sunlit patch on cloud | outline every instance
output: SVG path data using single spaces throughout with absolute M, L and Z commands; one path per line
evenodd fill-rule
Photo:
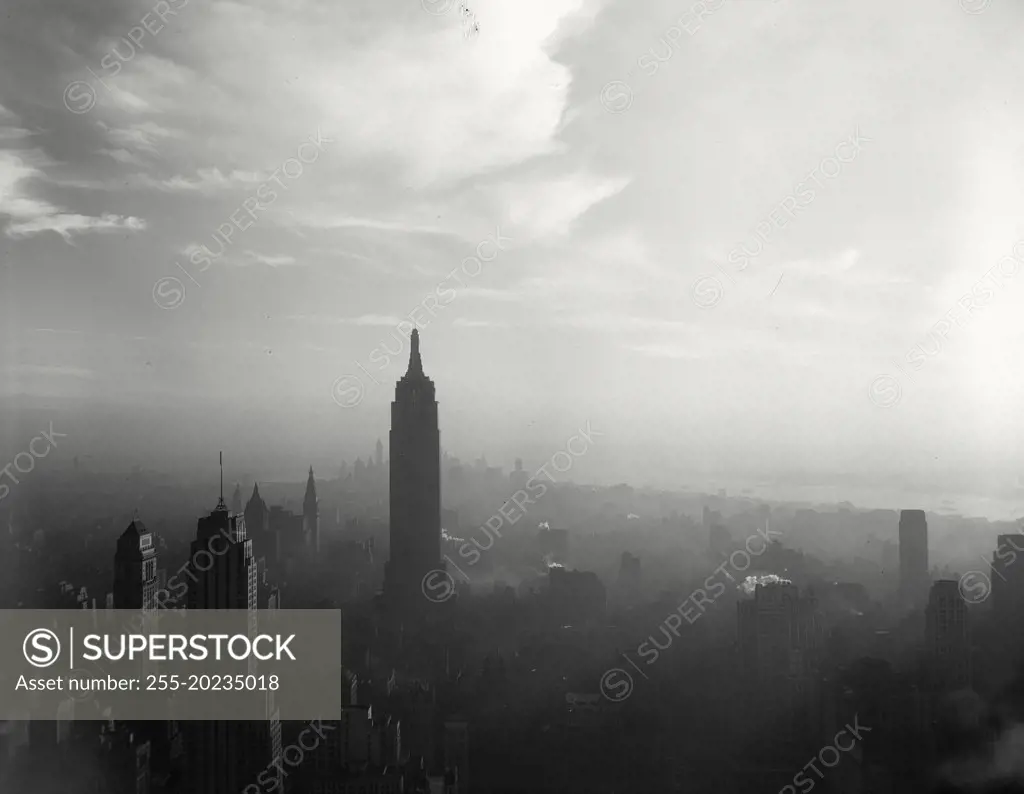
M 595 205 L 619 193 L 630 181 L 625 178 L 605 178 L 586 173 L 578 173 L 573 175 L 530 182 L 510 183 L 502 189 L 509 208 L 508 216 L 511 225 L 518 231 L 534 237 L 549 237 L 565 235 L 569 232 L 572 224 Z
M 198 169 L 195 177 L 187 177 L 178 175 L 164 179 L 158 179 L 145 175 L 138 175 L 134 181 L 136 187 L 150 187 L 161 191 L 176 192 L 197 192 L 205 194 L 212 194 L 222 191 L 251 188 L 265 181 L 266 177 L 251 171 L 234 170 L 224 174 L 218 167 Z
M 274 256 L 266 255 L 250 250 L 245 250 L 243 259 L 237 264 L 261 264 L 270 267 L 275 267 L 288 266 L 297 264 L 295 257 L 284 255 Z
M 506 328 L 509 324 L 499 321 L 489 320 L 469 319 L 460 317 L 455 319 L 452 324 L 454 327 L 467 328 Z
M 395 232 L 409 234 L 452 236 L 452 232 L 442 227 L 403 221 L 341 215 L 320 209 L 311 209 L 290 214 L 297 225 L 328 230 L 333 229 L 362 229 L 385 232 Z
M 58 213 L 39 217 L 33 220 L 14 223 L 7 227 L 7 236 L 14 238 L 25 237 L 48 231 L 56 232 L 69 242 L 74 234 L 88 232 L 118 232 L 124 230 L 141 231 L 146 228 L 145 221 L 131 216 L 126 217 L 108 213 L 98 217 L 64 213 Z M 0 213 L 4 207 L 0 205 Z

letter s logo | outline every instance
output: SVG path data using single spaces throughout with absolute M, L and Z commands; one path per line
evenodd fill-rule
M 35 667 L 40 668 L 50 667 L 59 658 L 61 647 L 60 642 L 56 634 L 52 630 L 39 628 L 32 631 L 27 635 L 23 643 L 23 653 L 27 661 Z
M 446 571 L 439 569 L 434 569 L 425 574 L 421 583 L 421 589 L 425 597 L 433 603 L 443 603 L 455 595 L 455 583 L 453 577 Z

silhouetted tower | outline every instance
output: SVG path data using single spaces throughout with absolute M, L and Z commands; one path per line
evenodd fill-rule
M 515 468 L 510 474 L 510 483 L 513 489 L 518 490 L 525 489 L 529 476 L 527 472 L 523 470 L 523 463 L 521 458 L 516 458 L 515 463 Z
M 901 600 L 906 604 L 922 606 L 928 596 L 929 584 L 928 559 L 928 537 L 926 517 L 924 510 L 902 510 L 900 514 L 899 529 L 900 589 Z
M 929 652 L 934 684 L 938 689 L 945 691 L 967 689 L 971 684 L 971 671 L 969 615 L 957 580 L 938 580 L 931 586 L 926 614 L 926 640 Z
M 115 609 L 150 610 L 156 608 L 157 576 L 157 556 L 152 535 L 136 517 L 118 539 L 115 553 L 114 566 L 113 598 Z
M 1024 534 L 1001 534 L 997 538 L 997 547 L 993 554 L 991 566 L 991 593 L 994 618 L 999 626 L 1005 629 L 1012 623 L 1017 623 L 1024 614 L 1024 563 L 1017 565 L 1018 558 L 1024 551 Z
M 230 513 L 223 499 L 223 474 L 220 497 L 216 507 L 208 516 L 199 518 L 196 537 L 191 546 L 189 569 L 194 581 L 190 581 L 187 596 L 187 609 L 248 610 L 248 635 L 254 639 L 257 628 L 257 566 L 243 516 Z M 265 757 L 272 752 L 271 738 L 276 730 L 279 745 L 280 728 L 271 711 L 272 704 L 268 701 L 268 723 L 214 721 L 189 723 L 186 732 L 191 794 L 218 794 L 241 790 L 259 769 L 252 769 L 257 752 Z M 250 659 L 250 673 L 255 673 L 254 659 Z
M 307 548 L 317 553 L 320 551 L 319 512 L 314 473 L 311 465 L 309 472 L 303 506 L 303 531 L 304 543 Z
M 375 455 L 375 462 L 378 467 L 382 466 L 383 462 L 383 447 L 382 443 L 380 439 L 378 439 L 376 444 Z
M 271 542 L 269 521 L 270 517 L 269 508 L 261 497 L 256 482 L 251 496 L 244 509 L 244 520 L 247 531 L 247 535 L 253 542 L 253 554 L 258 559 L 262 557 L 269 559 L 276 560 L 276 550 Z
M 231 512 L 238 514 L 243 512 L 241 491 L 239 482 L 237 483 L 233 494 L 232 501 Z
M 762 749 L 771 757 L 791 751 L 807 726 L 805 720 L 809 714 L 805 697 L 814 676 L 814 665 L 821 641 L 821 626 L 817 611 L 817 602 L 811 594 L 801 595 L 798 586 L 787 580 L 756 584 L 752 596 L 737 601 L 738 648 L 740 655 L 740 684 L 744 700 L 749 707 L 749 717 L 757 730 L 766 732 Z
M 390 439 L 390 557 L 385 570 L 385 592 L 391 598 L 402 600 L 407 598 L 422 599 L 421 585 L 425 574 L 441 567 L 440 445 L 437 406 L 434 383 L 424 374 L 420 355 L 418 329 L 411 334 L 411 350 L 408 371 L 397 384 L 392 410 Z
M 188 589 L 188 609 L 246 609 L 254 611 L 250 621 L 255 621 L 256 598 L 255 594 L 256 570 L 251 541 L 247 536 L 244 516 L 228 512 L 222 493 L 217 506 L 208 516 L 199 519 L 196 538 L 191 545 L 190 564 L 193 569 L 193 578 Z M 219 534 L 224 543 L 211 542 Z M 205 555 L 212 557 L 212 564 L 207 560 Z

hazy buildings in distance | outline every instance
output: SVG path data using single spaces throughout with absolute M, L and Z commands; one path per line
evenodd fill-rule
M 928 531 L 924 510 L 902 510 L 900 514 L 898 533 L 899 533 L 900 597 L 902 604 L 922 607 L 928 595 L 929 581 L 928 556 Z
M 1017 622 L 1024 614 L 1024 562 L 1019 562 L 1018 557 L 1024 550 L 1024 534 L 1005 534 L 998 536 L 996 549 L 993 553 L 991 568 L 991 585 L 992 607 L 997 621 L 1005 626 L 1010 622 Z
M 932 585 L 926 610 L 926 640 L 933 677 L 933 683 L 939 690 L 958 690 L 970 687 L 972 679 L 970 629 L 967 608 L 957 580 L 939 580 Z

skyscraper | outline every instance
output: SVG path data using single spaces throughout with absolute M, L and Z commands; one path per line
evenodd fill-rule
M 1007 626 L 1024 614 L 1024 563 L 1016 565 L 1018 554 L 1024 552 L 1024 538 L 1020 533 L 999 535 L 997 539 L 997 547 L 993 554 L 991 569 L 991 585 L 992 605 L 995 617 L 1000 625 Z
M 220 500 L 212 512 L 198 521 L 196 538 L 191 545 L 190 556 L 192 577 L 187 594 L 187 609 L 248 610 L 248 632 L 253 639 L 257 631 L 257 564 L 253 555 L 252 540 L 247 537 L 244 516 L 230 513 L 224 501 L 222 483 Z M 186 731 L 189 758 L 190 794 L 219 794 L 223 792 L 240 791 L 252 782 L 270 755 L 280 747 L 280 725 L 272 700 L 268 697 L 267 710 L 268 721 L 264 723 L 228 721 L 190 722 Z M 250 673 L 255 673 L 255 659 L 250 659 Z M 205 568 L 199 560 L 209 558 Z
M 153 536 L 136 517 L 118 539 L 114 559 L 114 577 L 112 601 L 114 609 L 142 610 L 149 613 L 147 620 L 155 619 L 157 604 L 156 595 L 159 589 L 157 570 L 157 556 Z M 144 659 L 136 669 L 139 675 L 158 674 L 157 665 L 148 659 Z
M 926 517 L 924 510 L 901 510 L 898 530 L 899 536 L 900 590 L 901 600 L 906 604 L 917 606 L 923 605 L 928 595 L 929 583 L 928 558 L 928 537 Z
M 156 607 L 157 578 L 157 556 L 152 535 L 139 519 L 134 519 L 117 541 L 114 564 L 113 602 L 115 609 L 150 610 Z
M 779 760 L 794 752 L 813 724 L 814 705 L 813 682 L 817 674 L 816 668 L 822 645 L 822 630 L 816 598 L 800 593 L 798 586 L 786 579 L 756 584 L 751 597 L 737 601 L 738 639 L 741 693 L 748 710 L 749 725 L 762 734 L 756 763 L 763 766 L 762 771 L 777 770 Z
M 253 613 L 251 620 L 255 622 L 257 569 L 252 549 L 252 540 L 248 539 L 244 517 L 229 512 L 222 497 L 213 511 L 198 521 L 196 539 L 192 542 L 190 552 L 194 578 L 188 587 L 187 603 L 188 609 L 247 609 Z M 203 571 L 197 561 L 201 552 L 212 556 L 212 565 Z M 220 534 L 227 542 L 223 552 L 211 553 L 217 545 L 210 542 Z
M 309 472 L 303 506 L 303 533 L 304 545 L 308 551 L 319 553 L 320 547 L 319 520 L 319 512 L 314 473 L 311 465 Z
M 424 374 L 420 355 L 418 330 L 412 330 L 409 369 L 396 385 L 396 395 L 391 407 L 390 456 L 390 557 L 385 568 L 385 595 L 391 600 L 422 599 L 421 582 L 428 572 L 442 567 L 441 554 L 440 444 L 437 406 L 434 383 Z
M 961 594 L 958 580 L 938 580 L 931 586 L 926 614 L 926 640 L 930 656 L 934 684 L 941 690 L 956 690 L 971 687 L 970 634 L 967 607 Z

